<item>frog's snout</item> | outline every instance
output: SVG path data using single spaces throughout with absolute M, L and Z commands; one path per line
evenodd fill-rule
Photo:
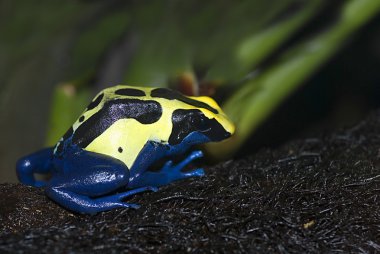
M 224 138 L 225 139 L 226 139 L 232 136 L 232 133 L 226 132 L 225 131 Z

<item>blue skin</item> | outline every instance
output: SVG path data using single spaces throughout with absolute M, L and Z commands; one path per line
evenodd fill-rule
M 37 187 L 45 187 L 46 194 L 61 205 L 76 212 L 92 214 L 120 207 L 139 208 L 137 204 L 122 202 L 123 198 L 148 190 L 157 191 L 157 187 L 165 185 L 177 180 L 206 174 L 202 168 L 187 172 L 180 171 L 192 161 L 203 156 L 202 151 L 195 151 L 175 166 L 169 159 L 159 172 L 148 172 L 148 168 L 161 158 L 178 154 L 182 154 L 193 145 L 208 142 L 209 138 L 199 132 L 192 132 L 180 144 L 173 146 L 160 144 L 152 142 L 147 143 L 139 154 L 130 170 L 120 161 L 110 156 L 87 151 L 72 145 L 65 147 L 62 157 L 58 157 L 53 154 L 53 148 L 47 148 L 20 159 L 17 163 L 17 175 L 22 183 Z M 46 182 L 35 180 L 34 173 L 43 174 L 51 174 L 50 180 Z M 114 194 L 106 195 L 127 187 L 130 190 Z

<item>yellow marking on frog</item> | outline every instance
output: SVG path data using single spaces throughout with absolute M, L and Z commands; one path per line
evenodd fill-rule
M 130 170 L 140 152 L 148 141 L 155 141 L 161 143 L 167 142 L 171 133 L 172 127 L 171 117 L 172 111 L 170 110 L 164 110 L 161 118 L 156 122 L 152 124 L 142 124 L 134 119 L 121 119 L 117 121 L 89 144 L 85 149 L 86 150 L 111 156 L 122 161 Z M 120 146 L 124 150 L 120 153 L 118 149 Z

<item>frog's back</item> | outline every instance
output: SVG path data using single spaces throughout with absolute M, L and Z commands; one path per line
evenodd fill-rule
M 75 146 L 85 150 L 108 155 L 123 161 L 126 165 L 130 166 L 137 155 L 149 138 L 149 132 L 146 128 L 160 119 L 162 114 L 162 107 L 157 101 L 149 100 L 149 95 L 151 88 L 140 88 L 120 85 L 104 89 L 97 95 L 82 114 L 73 125 L 61 139 L 56 146 L 55 153 L 63 152 L 63 148 L 69 145 Z

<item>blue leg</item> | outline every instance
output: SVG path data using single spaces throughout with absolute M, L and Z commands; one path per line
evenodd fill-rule
M 194 151 L 186 158 L 175 166 L 172 161 L 168 161 L 159 172 L 153 172 L 147 171 L 142 174 L 138 177 L 136 177 L 131 183 L 130 181 L 129 187 L 133 188 L 145 186 L 162 186 L 170 183 L 176 180 L 183 179 L 191 177 L 200 176 L 204 176 L 205 174 L 203 169 L 199 168 L 192 171 L 186 172 L 180 172 L 184 167 L 194 160 L 202 157 L 203 153 L 200 151 Z
M 127 187 L 129 182 L 129 170 L 121 161 L 105 155 L 84 151 L 80 151 L 69 154 L 64 160 L 63 168 L 52 175 L 51 181 L 49 181 L 46 191 L 48 196 L 66 208 L 76 212 L 92 214 L 99 212 L 108 210 L 119 207 L 139 208 L 137 204 L 131 204 L 121 201 L 127 197 L 137 193 L 149 190 L 156 191 L 157 188 L 148 186 L 120 193 L 108 195 L 123 187 Z
M 132 208 L 136 209 L 140 207 L 139 205 L 130 203 L 122 202 L 123 199 L 129 196 L 142 192 L 149 190 L 153 191 L 157 191 L 157 188 L 153 187 L 144 187 L 132 190 L 125 192 L 103 197 L 93 199 L 87 196 L 72 192 L 63 188 L 56 187 L 46 188 L 46 192 L 48 196 L 59 203 L 63 206 L 70 210 L 80 213 L 93 214 L 104 211 L 110 210 L 116 208 Z
M 46 174 L 50 172 L 52 168 L 51 161 L 53 153 L 53 148 L 46 148 L 30 155 L 24 157 L 18 160 L 16 166 L 16 170 L 19 181 L 24 184 L 29 185 L 36 187 L 42 187 L 47 184 L 43 181 L 39 181 L 35 179 L 34 174 L 37 173 L 42 174 Z

